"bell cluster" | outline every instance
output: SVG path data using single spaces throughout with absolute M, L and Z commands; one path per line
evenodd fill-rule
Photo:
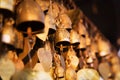
M 0 3 L 0 80 L 120 80 L 120 59 L 117 54 L 117 50 L 112 45 L 97 28 L 84 14 L 79 8 L 77 8 L 72 0 L 45 0 L 1 0 Z

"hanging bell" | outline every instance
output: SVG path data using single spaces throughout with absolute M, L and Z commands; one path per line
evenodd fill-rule
M 63 46 L 67 46 L 70 45 L 70 36 L 69 32 L 65 29 L 64 28 L 60 28 L 56 30 L 55 37 L 55 46 L 59 48 L 60 48 L 61 44 Z
M 59 28 L 64 28 L 69 31 L 72 29 L 72 23 L 70 19 L 67 14 L 64 13 L 59 15 L 57 23 L 59 24 L 58 28 L 61 27 Z
M 86 49 L 86 40 L 85 36 L 80 36 L 80 44 L 79 44 L 77 49 L 84 50 Z
M 3 43 L 7 44 L 10 49 L 14 49 L 15 47 L 16 42 L 15 41 L 15 32 L 13 26 L 13 22 L 15 22 L 11 19 L 12 20 L 6 20 L 4 25 L 2 31 L 1 39 Z
M 47 14 L 45 17 L 45 25 L 44 32 L 42 33 L 36 34 L 36 35 L 40 40 L 45 41 L 46 41 L 46 40 L 48 36 L 49 30 L 50 28 L 49 27 L 51 26 L 49 16 Z
M 44 30 L 44 15 L 43 11 L 42 11 L 40 6 L 33 0 L 23 0 L 18 6 L 16 9 L 16 21 L 17 29 L 26 34 L 27 34 L 27 31 L 28 27 L 31 27 L 32 33 L 33 34 L 44 32 L 43 28 Z
M 49 0 L 35 0 L 39 5 L 44 13 L 46 14 L 46 10 L 47 12 L 50 4 L 49 1 Z
M 98 39 L 98 44 L 99 56 L 101 56 L 102 57 L 107 55 L 110 54 L 111 49 L 111 45 L 110 45 L 109 41 L 105 40 L 101 38 Z
M 56 32 L 56 30 L 55 17 L 53 16 L 54 12 L 53 14 L 53 9 L 52 5 L 53 5 L 51 1 L 50 0 L 50 4 L 47 15 L 45 16 L 48 18 L 46 23 L 47 25 L 48 27 L 49 25 L 49 33 L 47 34 L 52 34 Z
M 49 27 L 49 31 L 48 34 L 54 34 L 56 31 L 55 19 L 50 15 L 48 13 L 46 16 L 46 22 L 45 23 L 46 27 Z
M 3 14 L 4 17 L 8 17 L 13 16 L 14 9 L 15 1 L 16 0 L 0 0 L 0 14 Z
M 80 44 L 80 40 L 79 35 L 75 30 L 71 30 L 70 33 L 70 43 L 74 46 L 78 46 Z
M 79 22 L 78 22 L 77 26 L 74 27 L 74 28 L 80 35 L 85 36 L 86 36 L 87 31 L 84 24 L 83 25 L 83 20 L 81 18 Z

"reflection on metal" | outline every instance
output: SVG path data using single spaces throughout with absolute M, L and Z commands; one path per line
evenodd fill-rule
M 0 64 L 0 68 L 3 67 L 0 70 L 0 77 L 4 79 L 5 78 L 11 77 L 11 80 L 44 80 L 42 79 L 49 80 L 79 80 L 83 79 L 88 80 L 100 80 L 100 76 L 101 77 L 106 80 L 110 79 L 115 80 L 119 79 L 120 66 L 120 62 L 119 58 L 117 54 L 117 51 L 103 35 L 99 31 L 96 27 L 84 14 L 80 9 L 75 6 L 72 0 L 61 0 L 63 1 L 57 0 L 1 0 L 0 11 L 0 63 L 7 54 L 7 58 L 1 63 Z M 1 74 L 4 70 L 7 75 L 8 73 L 9 72 L 5 70 L 9 70 L 12 66 L 14 66 L 16 71 L 15 71 L 13 76 L 8 76 L 3 78 L 3 73 Z M 11 17 L 11 13 L 14 13 L 15 11 L 14 17 L 15 15 L 15 18 Z M 16 65 L 11 65 L 11 62 L 9 62 L 9 58 L 11 61 Z M 10 72 L 14 71 L 12 67 Z M 7 47 L 9 46 L 13 48 L 12 49 Z M 65 3 L 70 2 L 67 4 Z
M 33 32 L 31 33 L 33 34 L 43 32 L 45 31 L 43 31 L 44 27 L 44 14 L 39 5 L 33 0 L 24 0 L 19 4 L 18 5 L 16 10 L 17 16 L 16 14 L 17 20 L 16 18 L 17 29 L 23 32 L 24 33 L 28 32 L 27 31 L 27 28 L 30 27 L 31 27 Z

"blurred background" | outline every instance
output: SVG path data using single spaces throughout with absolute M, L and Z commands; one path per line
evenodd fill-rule
M 117 42 L 119 38 L 120 40 L 120 0 L 74 0 L 76 5 L 81 9 L 84 13 L 98 28 L 104 35 L 105 37 L 109 39 L 112 44 L 118 49 L 120 48 L 120 41 L 118 42 Z

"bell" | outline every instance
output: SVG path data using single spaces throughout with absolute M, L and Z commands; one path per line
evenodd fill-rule
M 10 49 L 16 48 L 15 47 L 15 43 L 16 45 L 15 38 L 15 32 L 13 26 L 14 21 L 12 19 L 10 20 L 5 21 L 5 23 L 3 27 L 2 32 L 1 38 L 2 42 L 8 45 Z
M 111 45 L 110 45 L 109 41 L 99 38 L 98 40 L 98 44 L 99 56 L 105 56 L 109 54 L 111 49 Z
M 43 28 L 44 30 L 44 15 L 43 11 L 42 11 L 40 6 L 33 0 L 23 0 L 18 6 L 16 9 L 16 21 L 17 29 L 26 34 L 27 34 L 27 28 L 30 27 L 31 27 L 32 33 L 33 34 L 44 32 Z
M 77 75 L 75 71 L 76 70 L 74 70 L 70 67 L 66 69 L 65 74 L 65 79 L 68 80 L 76 80 Z
M 41 8 L 43 12 L 44 10 L 44 12 L 48 10 L 49 6 L 50 5 L 49 0 L 35 0 L 39 5 Z
M 84 36 L 80 36 L 80 44 L 79 44 L 77 49 L 84 50 L 86 49 L 86 38 Z
M 71 30 L 70 33 L 70 43 L 74 46 L 78 46 L 80 44 L 80 40 L 79 35 L 75 30 Z
M 50 4 L 47 15 L 45 15 L 49 18 L 48 19 L 47 18 L 48 22 L 46 22 L 47 26 L 49 26 L 49 34 L 52 34 L 56 32 L 56 30 L 55 17 L 53 16 L 54 12 L 53 14 L 53 9 L 52 5 L 53 5 L 51 1 L 50 0 Z
M 92 57 L 88 57 L 86 61 L 88 64 L 93 63 L 93 61 Z
M 70 34 L 69 33 L 66 29 L 60 28 L 56 30 L 55 37 L 55 45 L 56 47 L 60 47 L 61 43 L 63 45 L 61 46 L 66 46 L 70 45 Z
M 58 17 L 58 21 L 57 22 L 59 26 L 58 25 L 58 29 L 60 26 L 60 28 L 64 28 L 68 30 L 69 32 L 72 28 L 72 23 L 70 19 L 67 14 L 63 13 L 64 14 L 60 14 Z
M 0 0 L 0 14 L 3 14 L 4 17 L 9 17 L 13 15 L 14 10 L 15 0 Z
M 45 25 L 44 32 L 42 33 L 36 34 L 36 35 L 40 40 L 45 41 L 46 41 L 47 38 L 49 33 L 50 26 L 52 26 L 50 22 L 51 21 L 48 15 L 46 15 L 45 18 Z
M 74 28 L 80 35 L 85 36 L 86 36 L 87 31 L 84 24 L 83 25 L 83 20 L 81 18 L 79 22 L 78 22 L 77 26 L 74 27 Z
M 49 31 L 48 34 L 54 34 L 56 31 L 55 19 L 50 15 L 48 13 L 46 16 L 46 22 L 45 23 L 46 27 L 49 27 Z

